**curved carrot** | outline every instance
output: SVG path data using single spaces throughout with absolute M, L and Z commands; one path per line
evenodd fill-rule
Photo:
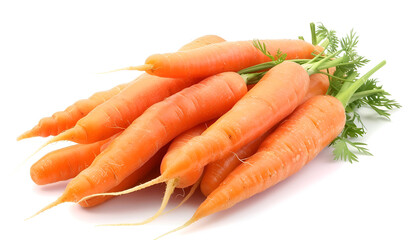
M 218 43 L 206 46 L 199 49 L 195 49 L 180 52 L 163 54 L 155 54 L 146 59 L 145 65 L 134 67 L 130 67 L 118 70 L 139 70 L 148 72 L 150 74 L 163 77 L 188 78 L 200 78 L 227 71 L 237 71 L 258 64 L 272 60 L 255 48 L 252 41 L 237 41 L 235 42 L 226 42 Z M 279 50 L 288 55 L 286 59 L 311 59 L 315 49 L 313 45 L 302 40 L 297 40 L 283 39 L 281 40 L 266 40 L 261 42 L 265 43 L 269 52 L 274 54 Z
M 54 113 L 51 117 L 46 117 L 40 120 L 36 126 L 22 134 L 16 140 L 21 140 L 27 138 L 39 136 L 41 137 L 54 136 L 74 126 L 78 120 L 85 116 L 97 106 L 106 101 L 115 95 L 121 92 L 129 83 L 124 83 L 126 84 L 121 84 L 113 88 L 106 91 L 97 92 L 88 98 L 80 100 L 76 102 L 72 105 L 68 107 L 63 111 L 58 112 Z
M 245 83 L 239 73 L 227 72 L 212 76 L 192 86 L 181 91 L 150 107 L 111 143 L 109 147 L 97 156 L 92 165 L 83 171 L 68 184 L 63 195 L 54 202 L 43 209 L 39 213 L 63 202 L 77 201 L 88 195 L 105 192 L 117 185 L 125 178 L 140 167 L 164 145 L 184 131 L 200 123 L 213 119 L 229 110 L 247 91 Z

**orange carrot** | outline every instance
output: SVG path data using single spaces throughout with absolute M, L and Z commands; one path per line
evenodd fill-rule
M 32 179 L 36 184 L 41 185 L 67 180 L 74 177 L 84 169 L 88 167 L 100 152 L 102 146 L 111 139 L 107 139 L 101 141 L 89 144 L 78 144 L 53 151 L 44 156 L 31 166 L 30 173 Z
M 206 46 L 199 49 L 195 49 L 180 52 L 163 54 L 155 54 L 146 59 L 145 65 L 120 69 L 118 70 L 139 70 L 148 72 L 150 74 L 163 77 L 188 78 L 200 78 L 227 71 L 237 71 L 258 64 L 272 60 L 255 48 L 252 41 L 238 41 L 236 42 L 226 42 L 218 43 Z M 276 53 L 278 49 L 287 55 L 287 59 L 310 59 L 315 49 L 313 45 L 302 40 L 294 40 L 284 39 L 282 40 L 266 40 L 261 42 L 265 43 L 269 52 Z
M 111 143 L 109 147 L 99 154 L 92 164 L 71 181 L 70 181 L 61 197 L 40 211 L 41 212 L 63 202 L 78 201 L 82 198 L 91 194 L 106 192 L 117 185 L 124 179 L 150 159 L 160 148 L 182 132 L 200 123 L 213 119 L 229 110 L 247 91 L 245 83 L 239 74 L 231 72 L 225 72 L 205 79 L 199 83 L 183 90 L 150 107 Z
M 54 136 L 74 126 L 78 120 L 85 116 L 97 106 L 106 101 L 123 90 L 128 84 L 128 83 L 124 84 L 121 84 L 113 88 L 106 91 L 97 92 L 88 98 L 80 100 L 76 102 L 72 105 L 68 107 L 63 111 L 54 113 L 51 117 L 47 117 L 40 120 L 38 124 L 31 129 L 20 135 L 16 140 L 21 140 L 27 138 L 34 137 L 38 136 L 45 137 L 53 135 Z
M 129 176 L 123 180 L 120 184 L 115 187 L 110 189 L 108 192 L 112 192 L 121 191 L 129 188 L 137 184 L 147 176 L 148 176 L 150 172 L 154 169 L 158 167 L 162 159 L 168 148 L 167 146 L 162 148 L 153 156 L 141 167 L 134 172 Z M 108 200 L 115 196 L 99 196 L 92 198 L 85 200 L 78 203 L 83 207 L 91 207 L 96 206 Z

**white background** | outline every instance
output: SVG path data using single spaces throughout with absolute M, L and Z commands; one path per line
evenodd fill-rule
M 193 1 L 69 1 L 0 1 L 0 71 L 1 181 L 1 234 L 3 239 L 54 239 L 151 239 L 180 225 L 190 217 L 203 198 L 198 194 L 183 207 L 145 226 L 127 227 L 96 227 L 96 224 L 136 222 L 151 216 L 158 208 L 164 187 L 159 186 L 118 198 L 92 209 L 83 209 L 73 204 L 60 205 L 28 221 L 23 220 L 58 197 L 64 188 L 66 182 L 45 186 L 36 186 L 29 177 L 29 166 L 44 154 L 63 145 L 57 144 L 48 147 L 18 168 L 20 163 L 46 140 L 37 138 L 17 142 L 15 138 L 42 118 L 96 92 L 133 79 L 139 72 L 123 72 L 101 75 L 95 73 L 131 65 L 142 64 L 146 57 L 154 53 L 171 52 L 195 38 L 207 34 L 216 34 L 228 40 L 237 40 L 275 38 L 295 38 L 301 35 L 310 40 L 309 22 L 321 22 L 342 36 L 354 28 L 360 37 L 359 52 L 373 61 L 365 69 L 385 59 L 388 64 L 374 75 L 404 108 L 393 112 L 391 121 L 379 119 L 369 111 L 364 115 L 369 132 L 363 140 L 368 144 L 373 157 L 361 156 L 359 163 L 352 164 L 333 161 L 330 150 L 325 150 L 301 171 L 273 188 L 225 211 L 203 219 L 186 229 L 168 236 L 164 239 L 409 239 L 420 239 L 420 199 L 419 194 L 420 170 L 418 118 L 413 114 L 418 112 L 420 81 L 418 73 L 419 39 L 419 15 L 413 1 L 326 1 L 239 1 L 235 3 L 214 0 L 205 2 Z M 175 206 L 182 197 L 176 196 L 169 207 Z

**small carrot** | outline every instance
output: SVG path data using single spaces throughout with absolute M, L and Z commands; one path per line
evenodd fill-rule
M 264 140 L 256 153 L 227 176 L 220 186 L 214 190 L 198 208 L 191 219 L 181 226 L 167 233 L 170 233 L 184 228 L 198 220 L 211 214 L 227 209 L 244 200 L 249 198 L 254 195 L 265 190 L 290 176 L 298 171 L 311 160 L 323 149 L 331 143 L 343 130 L 346 122 L 346 107 L 351 97 L 356 91 L 371 75 L 386 63 L 383 61 L 362 77 L 350 85 L 350 87 L 339 92 L 336 97 L 319 95 L 311 98 L 300 106 L 288 117 L 283 121 L 277 129 Z
M 74 177 L 91 164 L 94 159 L 100 152 L 102 146 L 111 139 L 107 139 L 101 141 L 89 144 L 77 144 L 53 151 L 44 156 L 31 166 L 30 175 L 34 182 L 39 185 L 43 185 L 66 180 Z
M 149 160 L 160 148 L 182 132 L 200 123 L 213 119 L 229 110 L 247 91 L 245 82 L 239 74 L 231 72 L 226 72 L 209 77 L 198 83 L 181 91 L 150 107 L 113 141 L 104 151 L 100 153 L 91 165 L 83 171 L 68 184 L 62 196 L 39 212 L 39 213 L 58 204 L 71 201 L 76 202 L 88 195 L 105 192 L 117 185 L 125 178 Z
M 96 107 L 119 93 L 129 84 L 127 83 L 125 84 L 121 84 L 113 88 L 106 91 L 97 92 L 88 98 L 80 100 L 68 107 L 63 111 L 58 112 L 54 113 L 51 117 L 46 117 L 40 120 L 36 126 L 22 134 L 16 140 L 21 140 L 27 138 L 39 136 L 41 137 L 54 136 L 74 126 L 78 120 L 84 117 Z
M 237 41 L 235 42 L 223 42 L 210 45 L 197 49 L 173 53 L 161 54 L 156 54 L 147 58 L 145 64 L 141 66 L 124 68 L 118 70 L 136 70 L 145 71 L 152 75 L 164 77 L 185 78 L 200 78 L 223 72 L 232 71 L 237 71 L 261 63 L 270 61 L 269 57 L 263 54 L 255 48 L 252 41 Z M 313 45 L 302 40 L 297 40 L 283 39 L 281 40 L 268 40 L 262 41 L 266 44 L 268 52 L 275 53 L 279 50 L 283 53 L 287 55 L 287 59 L 311 59 L 315 49 Z

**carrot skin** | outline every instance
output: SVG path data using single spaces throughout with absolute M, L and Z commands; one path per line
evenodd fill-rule
M 213 75 L 221 72 L 234 71 L 236 72 L 242 69 L 258 64 L 270 61 L 271 59 L 263 54 L 253 45 L 252 41 L 239 41 L 235 42 L 226 42 L 218 43 L 206 46 L 199 49 L 195 49 L 180 52 L 163 54 L 156 54 L 147 58 L 145 64 L 153 66 L 146 71 L 150 74 L 164 77 L 185 78 L 199 78 Z M 309 59 L 313 57 L 312 53 L 316 50 L 313 45 L 301 40 L 295 40 L 284 39 L 280 40 L 265 40 L 260 42 L 265 43 L 269 52 L 274 54 L 279 50 L 287 54 L 287 59 Z
M 249 164 L 242 164 L 231 173 L 216 190 L 214 190 L 200 206 L 192 218 L 194 221 L 206 216 L 226 209 L 258 193 L 263 191 L 290 176 L 298 171 L 312 159 L 335 138 L 339 135 L 343 128 L 346 120 L 344 108 L 340 101 L 333 97 L 329 96 L 315 96 L 304 103 L 292 114 L 269 136 L 265 139 L 256 153 L 246 161 Z
M 228 72 L 210 77 L 150 107 L 111 143 L 94 161 L 91 166 L 83 171 L 67 185 L 65 192 L 59 201 L 77 201 L 84 197 L 92 194 L 105 192 L 117 185 L 125 178 L 140 167 L 164 145 L 184 131 L 194 126 L 219 116 L 230 109 L 247 91 L 245 83 L 238 73 Z
M 140 181 L 146 177 L 154 169 L 158 167 L 162 159 L 168 148 L 167 146 L 162 148 L 141 167 L 125 179 L 118 185 L 107 192 L 116 192 L 124 190 L 129 188 L 135 185 Z M 85 208 L 93 207 L 103 203 L 114 197 L 115 196 L 106 195 L 108 196 L 99 196 L 88 199 L 85 201 L 79 202 L 79 205 Z
M 108 139 L 89 144 L 78 144 L 53 151 L 44 156 L 31 166 L 30 175 L 34 182 L 39 185 L 43 185 L 66 180 L 74 177 L 84 169 L 88 167 L 99 153 L 102 146 L 110 140 Z

